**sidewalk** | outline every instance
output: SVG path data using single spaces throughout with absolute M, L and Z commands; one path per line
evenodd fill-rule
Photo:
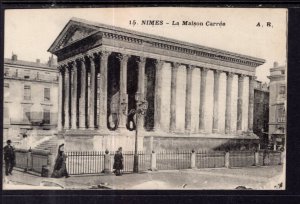
M 243 186 L 254 189 L 274 189 L 274 186 L 284 181 L 281 177 L 283 170 L 283 166 L 268 166 L 266 167 L 232 168 L 232 169 L 221 168 L 217 169 L 196 169 L 178 170 L 147 172 L 135 174 L 132 173 L 121 176 L 116 176 L 112 174 L 91 175 L 73 176 L 59 179 L 45 178 L 15 170 L 13 175 L 7 177 L 10 182 L 15 185 L 26 184 L 29 189 L 31 187 L 36 189 L 42 181 L 45 181 L 57 183 L 67 189 L 118 189 L 122 190 L 129 189 L 194 189 L 234 189 L 238 186 Z M 10 188 L 11 185 L 4 185 L 4 189 Z M 39 187 L 43 189 L 47 187 Z

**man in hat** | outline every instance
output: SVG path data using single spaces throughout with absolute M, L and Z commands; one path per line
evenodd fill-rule
M 7 177 L 9 174 L 12 175 L 12 171 L 15 164 L 15 154 L 14 149 L 11 145 L 11 140 L 7 140 L 7 144 L 4 148 L 4 152 L 5 168 L 5 173 Z

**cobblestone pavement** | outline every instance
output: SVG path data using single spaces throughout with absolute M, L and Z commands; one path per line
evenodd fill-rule
M 4 189 L 56 189 L 139 189 L 220 189 L 234 189 L 239 186 L 255 189 L 271 189 L 278 188 L 278 184 L 283 183 L 282 189 L 284 186 L 284 166 L 269 166 L 265 167 L 235 168 L 228 169 L 224 168 L 216 169 L 195 169 L 179 170 L 161 171 L 147 172 L 135 174 L 124 174 L 121 176 L 116 176 L 112 174 L 91 175 L 73 176 L 66 179 L 64 178 L 58 179 L 46 178 L 16 170 L 14 171 L 12 176 L 4 177 Z M 40 186 L 42 182 L 45 186 Z

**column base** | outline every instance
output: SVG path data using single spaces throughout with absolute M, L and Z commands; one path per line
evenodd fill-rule
M 213 128 L 212 133 L 218 133 L 218 129 L 214 129 Z

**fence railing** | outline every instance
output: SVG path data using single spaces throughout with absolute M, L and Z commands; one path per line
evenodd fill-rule
M 277 165 L 282 164 L 282 152 L 266 150 L 262 151 L 232 151 L 228 152 L 222 151 L 204 151 L 181 151 L 167 152 L 167 151 L 147 153 L 140 151 L 138 153 L 138 167 L 139 171 L 156 170 L 172 170 L 194 168 L 206 168 L 239 167 Z M 67 157 L 66 166 L 70 175 L 91 174 L 97 174 L 109 172 L 112 172 L 115 152 L 101 152 L 91 151 L 89 152 L 66 152 Z M 43 166 L 47 166 L 51 163 L 50 152 L 42 150 L 34 150 L 30 151 L 22 149 L 16 149 L 16 167 L 26 170 L 30 170 L 41 174 Z M 133 172 L 134 155 L 133 151 L 123 152 L 123 172 Z

